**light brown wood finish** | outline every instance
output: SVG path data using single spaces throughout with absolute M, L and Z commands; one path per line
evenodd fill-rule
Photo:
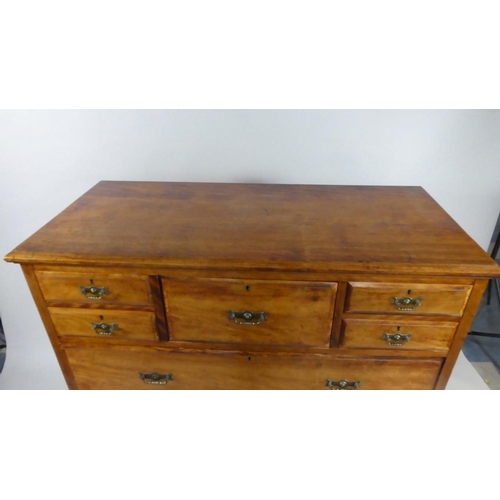
M 45 300 L 76 301 L 87 304 L 121 303 L 137 305 L 150 305 L 152 300 L 148 276 L 141 276 L 110 274 L 96 274 L 92 272 L 85 272 L 84 268 L 79 268 L 79 272 L 72 273 L 43 271 L 36 272 Z M 106 288 L 108 293 L 102 295 L 101 299 L 88 299 L 82 293 L 80 286 L 89 287 L 93 286 Z
M 444 389 L 478 306 L 488 278 L 500 276 L 500 267 L 470 239 L 421 187 L 327 186 L 101 182 L 4 258 L 21 264 L 69 387 L 87 388 L 151 388 L 138 379 L 138 370 L 175 369 L 176 376 L 165 388 L 318 388 L 328 378 L 361 378 L 363 388 Z M 96 315 L 106 318 L 115 314 L 136 322 L 106 339 L 83 334 L 80 326 Z M 413 340 L 403 349 L 377 345 L 380 326 L 392 327 L 413 328 Z M 259 325 L 236 325 L 228 319 L 228 311 L 268 312 L 268 319 Z M 408 295 L 424 297 L 416 311 L 398 311 L 391 299 Z M 110 293 L 99 300 L 85 299 L 79 287 L 92 284 L 107 287 Z M 59 329 L 64 334 L 59 337 L 49 312 L 49 306 Z
M 404 283 L 433 284 L 468 285 L 473 286 L 476 280 L 470 277 L 440 276 L 414 276 L 405 274 L 391 275 L 378 273 L 374 274 L 348 272 L 336 270 L 327 272 L 305 271 L 288 271 L 268 269 L 223 269 L 208 267 L 204 269 L 190 268 L 162 268 L 151 266 L 137 267 L 110 265 L 105 267 L 95 266 L 90 262 L 84 266 L 78 265 L 35 264 L 34 269 L 38 272 L 42 271 L 61 272 L 72 274 L 79 271 L 84 274 L 103 273 L 103 269 L 110 274 L 120 274 L 124 276 L 144 275 L 161 275 L 184 280 L 193 278 L 240 279 L 252 279 L 296 281 L 331 282 L 350 282 L 391 283 L 399 284 Z
M 364 348 L 387 349 L 395 352 L 409 350 L 440 350 L 446 352 L 450 346 L 459 322 L 419 321 L 412 321 L 407 318 L 394 319 L 387 316 L 383 318 L 371 316 L 362 318 L 344 318 L 342 347 L 357 348 Z M 391 335 L 411 335 L 410 340 L 399 346 L 391 345 L 399 342 L 392 340 L 384 340 L 384 333 Z
M 337 283 L 322 283 L 275 281 L 203 279 L 185 281 L 166 278 L 162 280 L 168 319 L 170 340 L 242 343 L 254 343 L 315 346 L 329 346 L 330 340 Z M 258 324 L 239 324 L 256 322 L 256 320 L 246 321 L 240 318 L 233 320 L 229 318 L 229 311 L 241 313 L 247 311 L 255 313 L 265 313 L 267 318 Z
M 200 354 L 211 352 L 251 353 L 288 354 L 320 355 L 334 360 L 340 357 L 349 358 L 384 358 L 388 357 L 401 359 L 420 358 L 444 358 L 447 354 L 440 350 L 407 350 L 403 352 L 390 352 L 386 349 L 352 348 L 343 347 L 341 348 L 290 346 L 266 344 L 246 343 L 214 343 L 186 341 L 164 342 L 141 340 L 142 341 L 114 338 L 108 338 L 105 346 L 124 347 L 128 349 L 143 347 L 155 348 L 170 353 L 198 352 Z M 68 336 L 59 337 L 61 345 L 64 349 L 81 348 L 91 348 L 96 347 L 96 341 L 90 337 Z M 102 346 L 100 343 L 97 347 Z
M 72 369 L 69 363 L 65 352 L 60 346 L 58 336 L 45 303 L 44 297 L 32 266 L 23 264 L 21 267 L 35 303 L 47 333 L 53 349 L 69 389 L 77 389 Z M 32 376 L 36 376 L 35 372 Z
M 68 349 L 67 354 L 73 368 L 78 387 L 82 389 L 254 389 L 290 389 L 301 390 L 328 389 L 326 383 L 327 379 L 339 381 L 344 379 L 361 382 L 359 389 L 432 389 L 442 364 L 441 359 L 411 360 L 383 359 L 331 359 L 318 356 L 293 356 L 257 354 L 227 354 L 221 353 L 199 354 L 159 352 L 145 349 L 135 352 L 112 349 Z M 146 373 L 172 374 L 173 380 L 164 385 L 150 385 L 140 379 L 139 372 Z
M 345 312 L 369 312 L 392 313 L 402 315 L 423 315 L 427 314 L 438 315 L 461 316 L 465 308 L 472 286 L 451 285 L 440 284 L 392 283 L 371 283 L 367 282 L 355 283 L 350 282 L 348 287 Z M 400 310 L 394 303 L 394 298 L 403 299 L 409 297 L 413 299 L 422 298 L 420 305 L 413 310 Z M 415 307 L 411 305 L 407 307 Z
M 421 187 L 349 186 L 127 182 L 102 181 L 7 256 L 7 261 L 84 265 L 88 264 L 194 268 L 257 269 L 364 272 L 397 274 L 487 277 L 500 275 L 500 270 L 493 261 Z
M 155 330 L 155 314 L 150 312 L 88 309 L 83 310 L 72 308 L 59 308 L 49 307 L 50 314 L 58 335 L 72 335 L 90 337 L 97 339 L 104 339 L 112 338 L 156 340 L 158 336 Z M 103 322 L 107 324 L 115 324 L 118 328 L 108 335 L 102 335 L 96 332 L 91 324 L 102 324 Z M 98 328 L 97 331 L 102 332 L 107 331 Z

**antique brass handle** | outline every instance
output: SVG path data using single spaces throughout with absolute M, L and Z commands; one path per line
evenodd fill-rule
M 401 346 L 410 341 L 412 334 L 392 334 L 384 333 L 382 340 L 387 341 L 388 344 L 392 346 Z
M 155 385 L 166 385 L 169 380 L 173 380 L 173 376 L 171 373 L 167 374 L 151 373 L 148 374 L 139 372 L 140 377 L 145 383 Z
M 93 285 L 89 287 L 81 286 L 80 287 L 81 292 L 87 299 L 91 299 L 98 300 L 102 299 L 102 296 L 108 294 L 108 291 L 106 287 L 97 287 Z
M 348 381 L 344 379 L 337 381 L 327 379 L 326 384 L 326 386 L 333 390 L 352 390 L 357 389 L 360 387 L 361 381 Z
M 228 319 L 233 320 L 236 324 L 243 325 L 259 325 L 263 321 L 267 321 L 267 312 L 249 312 L 251 311 L 235 312 L 229 309 L 228 314 Z M 242 320 L 244 321 L 237 321 Z
M 405 311 L 412 311 L 421 305 L 422 297 L 414 299 L 410 297 L 401 298 L 393 297 L 393 301 L 392 304 L 396 306 L 398 310 Z
M 104 322 L 98 323 L 93 323 L 92 321 L 91 325 L 95 332 L 100 335 L 111 335 L 114 331 L 118 329 L 118 325 L 116 323 L 110 324 L 108 324 Z

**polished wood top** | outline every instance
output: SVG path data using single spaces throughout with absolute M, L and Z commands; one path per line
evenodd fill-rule
M 44 263 L 171 267 L 351 272 L 486 277 L 500 276 L 500 268 L 421 187 L 234 184 L 208 183 L 128 182 L 102 181 L 6 256 L 5 260 L 20 263 Z

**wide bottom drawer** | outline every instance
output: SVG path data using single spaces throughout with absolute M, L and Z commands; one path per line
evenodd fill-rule
M 205 353 L 172 352 L 143 348 L 110 348 L 106 349 L 90 348 L 68 348 L 66 353 L 79 389 L 243 389 L 298 389 L 302 390 L 339 388 L 352 389 L 433 389 L 442 364 L 442 359 L 381 359 L 367 358 L 359 359 L 333 358 L 329 356 L 252 354 L 215 352 Z

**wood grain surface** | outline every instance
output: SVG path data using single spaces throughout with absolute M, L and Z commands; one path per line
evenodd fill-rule
M 216 279 L 180 280 L 164 279 L 163 284 L 170 341 L 193 341 L 272 344 L 307 346 L 329 346 L 331 333 L 337 284 L 333 283 Z M 245 319 L 229 319 L 229 311 L 241 313 L 245 312 L 264 313 L 267 318 L 257 324 L 241 324 Z
M 345 379 L 352 381 L 360 381 L 360 389 L 372 390 L 377 389 L 433 389 L 442 363 L 442 359 L 403 360 L 399 359 L 331 359 L 318 356 L 297 356 L 256 354 L 208 353 L 199 354 L 159 352 L 151 349 L 124 350 L 116 349 L 67 349 L 66 354 L 71 363 L 78 388 L 83 389 L 222 389 L 271 389 L 319 390 L 328 389 L 326 383 L 327 379 L 338 381 Z M 149 385 L 139 378 L 139 372 L 146 373 L 172 374 L 173 380 L 164 385 Z
M 326 380 L 360 381 L 360 389 L 444 389 L 473 320 L 489 278 L 500 277 L 500 268 L 421 187 L 410 187 L 123 182 L 102 181 L 5 257 L 6 261 L 20 263 L 69 388 L 92 389 L 327 389 Z M 173 377 L 166 385 L 146 384 L 138 373 L 169 373 Z M 384 334 L 412 334 L 411 341 L 401 346 L 389 346 L 382 338 Z M 421 298 L 421 304 L 413 310 L 402 311 L 393 304 L 394 298 Z M 90 323 L 115 323 L 119 326 L 109 337 L 97 335 Z M 86 298 L 79 287 L 92 285 L 109 291 L 99 299 Z M 250 323 L 264 313 L 258 324 L 242 325 L 230 313 L 252 312 Z
M 129 182 L 102 181 L 7 256 L 6 260 L 15 262 L 80 263 L 203 268 L 312 270 L 320 271 L 331 270 L 467 276 L 500 276 L 500 268 L 421 187 L 293 185 Z
M 148 276 L 141 276 L 114 274 L 106 274 L 104 270 L 99 273 L 90 272 L 83 268 L 77 268 L 70 272 L 40 271 L 36 272 L 39 283 L 46 300 L 75 301 L 88 304 L 123 303 L 138 305 L 150 305 L 152 300 Z M 81 287 L 91 287 L 106 288 L 107 292 L 99 299 L 88 299 L 81 291 Z
M 389 317 L 370 316 L 368 317 L 344 318 L 342 332 L 341 346 L 351 348 L 364 348 L 387 349 L 393 352 L 411 350 L 440 350 L 445 352 L 449 349 L 459 322 L 427 321 L 411 320 L 407 318 L 394 319 Z M 411 335 L 410 340 L 399 346 L 392 346 L 383 338 L 386 333 L 390 335 Z
M 150 312 L 134 311 L 110 310 L 84 309 L 72 308 L 49 307 L 50 314 L 58 335 L 66 335 L 90 337 L 94 339 L 106 339 L 110 338 L 154 340 L 158 338 L 155 328 L 155 314 Z M 97 324 L 107 323 L 108 325 L 115 324 L 117 329 L 109 335 L 100 335 L 92 328 L 92 323 Z M 104 331 L 102 328 L 97 331 Z
M 383 283 L 351 282 L 348 286 L 346 305 L 344 311 L 349 312 L 369 312 L 390 313 L 402 315 L 438 315 L 461 316 L 465 308 L 472 286 L 435 284 L 395 283 Z M 421 298 L 421 303 L 412 310 L 400 310 L 394 303 L 394 298 L 403 299 L 409 297 L 416 299 Z M 411 305 L 407 307 L 415 307 Z

